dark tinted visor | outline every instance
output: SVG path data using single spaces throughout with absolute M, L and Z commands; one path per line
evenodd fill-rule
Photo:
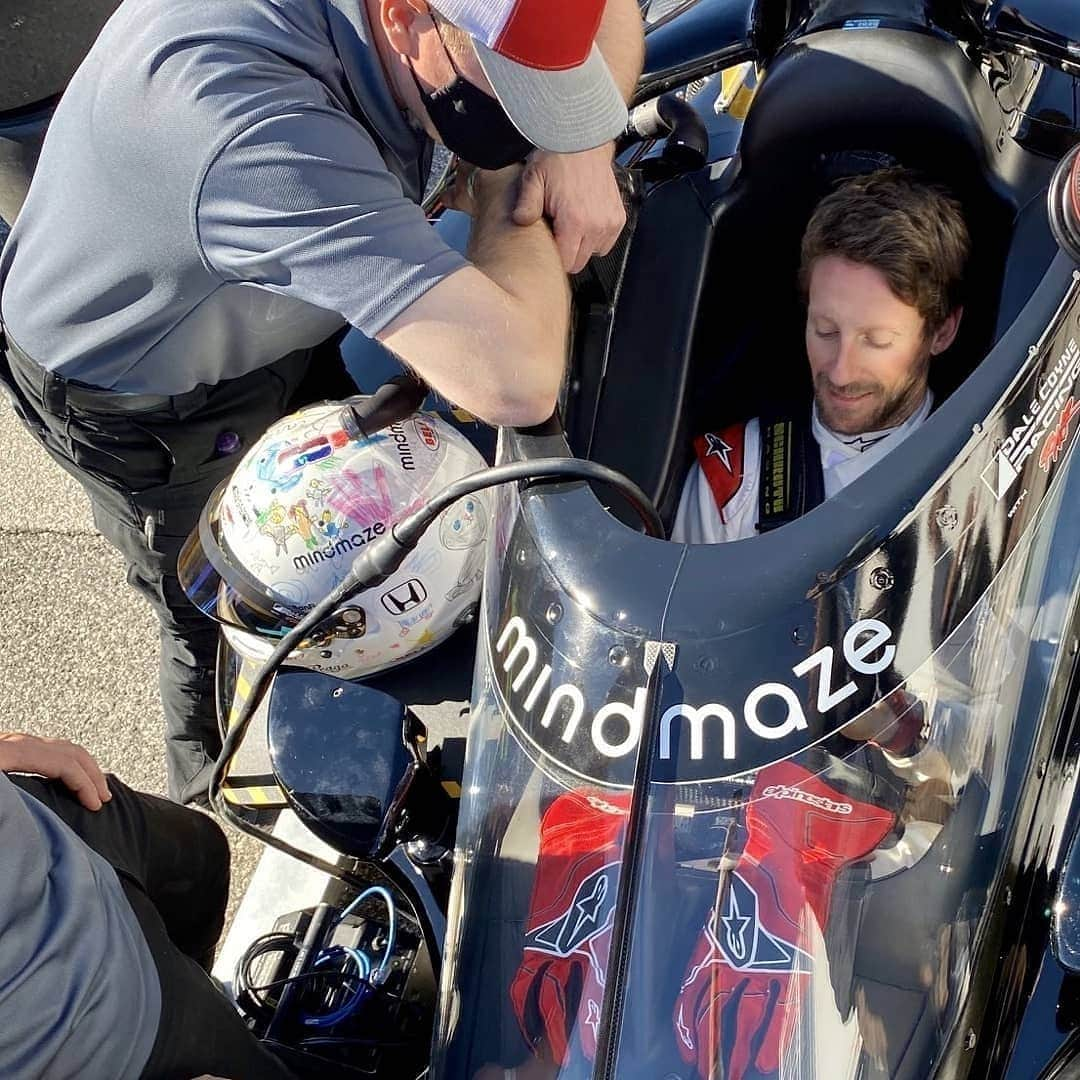
M 222 624 L 272 637 L 281 637 L 297 624 L 307 611 L 290 604 L 267 588 L 244 567 L 228 548 L 221 531 L 220 508 L 227 484 L 222 483 L 203 508 L 198 525 L 185 542 L 178 559 L 178 574 L 181 585 L 191 603 L 206 615 Z

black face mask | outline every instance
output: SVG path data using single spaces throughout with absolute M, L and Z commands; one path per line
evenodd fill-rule
M 422 100 L 443 144 L 465 161 L 483 170 L 498 170 L 523 161 L 535 147 L 519 132 L 496 99 L 468 81 L 458 68 L 444 42 L 444 47 L 457 76 L 451 84 L 432 93 L 424 89 L 410 63 L 410 70 Z

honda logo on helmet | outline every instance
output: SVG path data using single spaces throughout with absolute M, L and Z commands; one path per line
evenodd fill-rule
M 391 615 L 400 616 L 421 605 L 427 598 L 427 592 L 422 582 L 414 578 L 386 593 L 381 598 L 382 605 Z

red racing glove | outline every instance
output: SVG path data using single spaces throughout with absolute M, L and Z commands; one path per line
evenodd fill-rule
M 718 904 L 711 910 L 694 951 L 675 1006 L 674 1025 L 680 1055 L 705 1080 L 719 1074 L 727 1080 L 761 1080 L 778 1076 L 785 1039 L 797 1028 L 795 1011 L 812 964 L 806 924 L 811 917 L 823 931 L 827 921 L 834 882 L 843 867 L 873 851 L 894 826 L 895 812 L 843 794 L 795 762 L 784 761 L 759 771 L 746 812 L 747 843 L 738 863 L 728 877 Z
M 590 1061 L 594 1058 L 603 998 L 606 965 L 617 893 L 618 872 L 631 795 L 582 790 L 566 792 L 555 799 L 542 817 L 538 858 L 527 920 L 523 960 L 510 988 L 513 1007 L 526 1040 L 532 1047 L 545 1037 L 555 1061 L 567 1065 L 574 1033 L 583 1055 Z

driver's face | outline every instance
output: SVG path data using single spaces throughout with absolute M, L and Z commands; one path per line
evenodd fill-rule
M 926 392 L 930 357 L 946 349 L 953 339 L 960 319 L 957 311 L 940 331 L 928 339 L 925 321 L 917 309 L 895 296 L 882 272 L 839 256 L 826 256 L 817 260 L 811 271 L 808 312 L 805 337 L 820 418 L 832 431 L 850 435 L 880 430 L 900 424 L 920 406 Z

